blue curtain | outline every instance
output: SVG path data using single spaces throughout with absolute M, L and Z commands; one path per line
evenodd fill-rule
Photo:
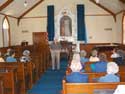
M 47 16 L 48 14 L 47 19 L 47 29 L 49 41 L 53 41 L 54 37 L 54 6 L 52 5 L 48 6 L 47 7 Z
M 84 9 L 84 5 L 80 4 L 81 5 L 77 5 L 77 29 L 78 27 L 77 31 L 78 29 L 77 38 L 79 41 L 85 41 L 86 44 L 87 40 L 86 35 L 86 30 L 85 21 L 84 14 L 85 10 Z

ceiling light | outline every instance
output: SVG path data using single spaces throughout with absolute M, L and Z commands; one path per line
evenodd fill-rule
M 26 8 L 28 4 L 26 0 L 25 0 L 24 5 Z
M 95 1 L 98 5 L 99 1 L 99 0 L 95 0 Z

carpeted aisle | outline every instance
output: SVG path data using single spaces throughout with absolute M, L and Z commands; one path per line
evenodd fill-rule
M 63 58 L 62 60 L 61 58 L 61 61 L 60 66 L 61 66 L 60 70 L 54 70 L 54 71 L 50 68 L 43 74 L 39 81 L 37 81 L 37 82 L 33 87 L 31 90 L 28 90 L 28 94 L 61 94 L 62 86 L 62 80 L 65 74 L 66 69 L 67 65 L 67 60 Z

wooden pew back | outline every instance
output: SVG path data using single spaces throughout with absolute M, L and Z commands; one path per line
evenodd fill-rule
M 18 94 L 16 92 L 16 88 L 15 83 L 16 85 L 16 79 L 14 78 L 15 76 L 14 71 L 10 71 L 6 72 L 0 72 L 0 77 L 2 78 L 3 84 L 4 89 L 3 90 L 1 93 L 5 94 Z M 4 92 L 5 93 L 3 93 L 3 92 Z
M 94 91 L 98 89 L 116 89 L 117 85 L 125 85 L 125 82 L 121 82 L 109 83 L 66 83 L 65 79 L 64 81 L 63 79 L 63 94 L 94 94 Z
M 20 87 L 19 85 L 20 89 L 20 94 L 25 94 L 26 91 L 24 90 L 26 89 L 25 84 L 25 77 L 24 68 L 24 64 L 22 63 L 14 62 L 10 63 L 6 62 L 0 62 L 0 69 L 4 69 L 3 68 L 8 70 L 9 68 L 9 70 L 15 68 L 17 68 L 17 79 L 19 83 Z

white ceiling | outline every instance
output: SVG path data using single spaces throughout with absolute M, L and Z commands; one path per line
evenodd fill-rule
M 110 10 L 111 12 L 116 13 L 120 12 L 120 11 L 125 9 L 125 4 L 124 4 L 118 0 L 99 0 L 99 3 L 103 6 Z
M 28 5 L 27 6 L 26 8 L 24 5 L 25 0 L 14 0 L 13 2 L 9 4 L 6 8 L 5 8 L 0 12 L 8 15 L 11 15 L 15 17 L 19 17 L 21 15 L 30 8 L 34 5 L 39 1 L 41 0 L 26 0 Z
M 24 5 L 25 0 L 15 0 L 12 2 L 5 8 L 1 11 L 0 12 L 1 13 L 8 15 L 10 15 L 16 17 L 20 17 L 23 13 L 29 9 L 38 2 L 42 0 L 26 0 L 28 4 L 26 8 Z M 115 14 L 125 9 L 125 4 L 124 4 L 118 0 L 99 0 L 99 4 L 100 4 Z M 7 1 L 9 0 L 0 0 L 0 6 L 6 2 Z
M 0 0 L 0 6 L 4 4 L 7 0 Z

